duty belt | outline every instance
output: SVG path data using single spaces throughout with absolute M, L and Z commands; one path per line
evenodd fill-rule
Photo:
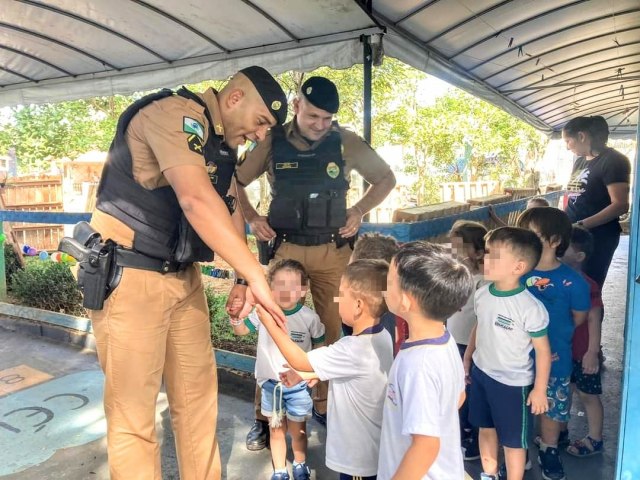
M 312 235 L 304 235 L 285 233 L 277 233 L 277 239 L 283 243 L 291 243 L 303 246 L 317 246 L 335 242 L 338 248 L 350 242 L 349 239 L 344 239 L 337 233 L 332 233 Z
M 116 247 L 116 264 L 119 266 L 163 273 L 174 273 L 183 270 L 188 267 L 192 263 L 182 263 L 159 259 L 147 256 L 129 249 L 126 249 L 122 247 Z

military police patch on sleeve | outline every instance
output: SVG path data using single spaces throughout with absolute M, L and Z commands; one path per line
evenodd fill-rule
M 183 131 L 190 134 L 194 134 L 198 136 L 200 140 L 204 140 L 204 127 L 201 123 L 194 119 L 189 117 L 184 116 L 183 119 Z
M 202 141 L 197 135 L 193 134 L 188 137 L 187 141 L 189 150 L 190 150 L 201 155 L 205 154 L 204 153 L 203 150 L 203 145 Z

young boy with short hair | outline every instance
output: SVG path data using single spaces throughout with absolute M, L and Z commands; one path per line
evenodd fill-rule
M 480 429 L 479 441 L 483 470 L 481 480 L 494 480 L 498 478 L 498 457 L 499 443 L 504 447 L 507 474 L 509 480 L 521 480 L 524 476 L 530 424 L 529 406 L 532 414 L 543 414 L 548 408 L 546 395 L 551 359 L 549 343 L 547 336 L 548 315 L 544 305 L 521 285 L 521 278 L 538 264 L 542 251 L 541 242 L 533 232 L 516 227 L 501 227 L 487 234 L 484 267 L 485 279 L 493 283 L 480 287 L 473 300 L 478 322 L 471 333 L 464 359 L 465 372 L 470 376 L 470 422 Z M 535 367 L 531 354 L 535 350 Z
M 359 237 L 354 246 L 349 262 L 351 263 L 357 260 L 373 259 L 378 260 L 383 260 L 390 263 L 393 256 L 399 250 L 399 244 L 393 237 L 376 233 L 366 233 Z M 400 344 L 404 341 L 406 332 L 405 326 L 406 322 L 387 310 L 380 319 L 380 323 L 390 334 L 394 347 L 394 356 L 396 355 Z M 352 329 L 350 326 L 343 324 L 342 328 L 344 335 L 352 335 Z
M 589 231 L 583 227 L 574 225 L 572 231 L 571 242 L 569 247 L 562 258 L 563 263 L 582 273 L 590 288 L 591 300 L 591 307 L 588 313 L 587 321 L 576 328 L 573 339 L 573 370 L 571 376 L 571 382 L 575 385 L 586 412 L 589 431 L 586 437 L 573 441 L 566 449 L 567 453 L 577 457 L 585 457 L 603 453 L 603 407 L 600 397 L 602 393 L 601 375 L 599 359 L 603 304 L 599 285 L 582 271 L 583 264 L 593 252 L 593 237 Z M 568 431 L 565 435 L 568 441 Z
M 590 305 L 589 286 L 580 273 L 561 263 L 558 258 L 563 256 L 570 244 L 572 224 L 565 212 L 551 207 L 536 207 L 523 212 L 518 220 L 518 226 L 532 230 L 540 239 L 543 246 L 542 256 L 537 266 L 524 277 L 525 283 L 530 292 L 544 304 L 549 314 L 548 334 L 552 356 L 551 370 L 547 390 L 549 409 L 541 419 L 541 437 L 538 459 L 541 466 L 542 476 L 545 480 L 566 480 L 559 454 L 558 445 L 562 423 L 569 421 L 571 401 L 570 380 L 573 368 L 572 357 L 572 340 L 575 328 L 585 321 Z
M 279 373 L 283 371 L 284 359 L 268 333 L 261 327 L 255 310 L 244 321 L 230 322 L 236 335 L 246 335 L 257 330 L 258 334 L 255 374 L 257 381 L 261 388 L 261 413 L 269 419 L 271 456 L 274 470 L 271 480 L 289 480 L 286 464 L 286 432 L 291 436 L 294 459 L 292 471 L 294 480 L 310 480 L 310 470 L 306 464 L 307 439 L 306 434 L 306 420 L 311 417 L 312 401 L 307 386 L 307 382 L 302 380 L 294 385 L 283 386 L 279 379 Z M 287 321 L 286 326 L 291 340 L 303 350 L 308 351 L 322 344 L 324 340 L 325 329 L 318 315 L 314 311 L 300 303 L 308 287 L 308 277 L 302 264 L 294 260 L 284 260 L 275 263 L 268 269 L 268 281 L 277 304 L 283 309 Z
M 402 246 L 394 258 L 389 269 L 386 299 L 390 310 L 405 319 L 409 326 L 409 337 L 394 361 L 389 377 L 384 413 L 378 470 L 378 480 L 400 479 L 459 480 L 465 476 L 462 455 L 458 411 L 464 400 L 464 371 L 456 343 L 444 326 L 444 321 L 465 304 L 472 291 L 473 283 L 469 270 L 443 247 L 425 242 L 411 242 Z
M 348 265 L 340 282 L 339 295 L 336 299 L 342 321 L 353 328 L 353 335 L 343 337 L 333 344 L 310 352 L 303 351 L 282 332 L 271 316 L 259 307 L 259 317 L 293 370 L 283 373 L 281 378 L 285 384 L 295 384 L 302 378 L 329 381 L 326 448 L 326 466 L 340 474 L 340 480 L 360 479 L 365 480 L 375 479 L 377 470 L 383 405 L 386 392 L 387 376 L 393 360 L 391 339 L 388 332 L 379 324 L 379 318 L 386 310 L 383 294 L 386 289 L 388 265 L 384 260 L 358 260 Z

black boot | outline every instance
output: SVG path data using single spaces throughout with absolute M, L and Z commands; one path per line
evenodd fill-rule
M 252 427 L 248 433 L 246 439 L 246 446 L 248 450 L 253 451 L 258 451 L 263 449 L 268 446 L 269 436 L 269 426 L 268 422 L 263 421 L 256 419 Z

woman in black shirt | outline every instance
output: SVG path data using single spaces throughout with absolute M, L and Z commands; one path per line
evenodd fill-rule
M 630 171 L 630 161 L 619 152 L 606 146 L 609 134 L 608 124 L 602 116 L 592 117 L 577 117 L 568 122 L 563 129 L 562 134 L 568 149 L 578 156 L 574 164 L 572 178 L 568 186 L 569 199 L 566 211 L 572 221 L 589 229 L 594 238 L 594 251 L 584 266 L 584 272 L 602 287 L 604 283 L 615 250 L 618 245 L 621 231 L 618 217 L 627 212 L 629 207 Z

